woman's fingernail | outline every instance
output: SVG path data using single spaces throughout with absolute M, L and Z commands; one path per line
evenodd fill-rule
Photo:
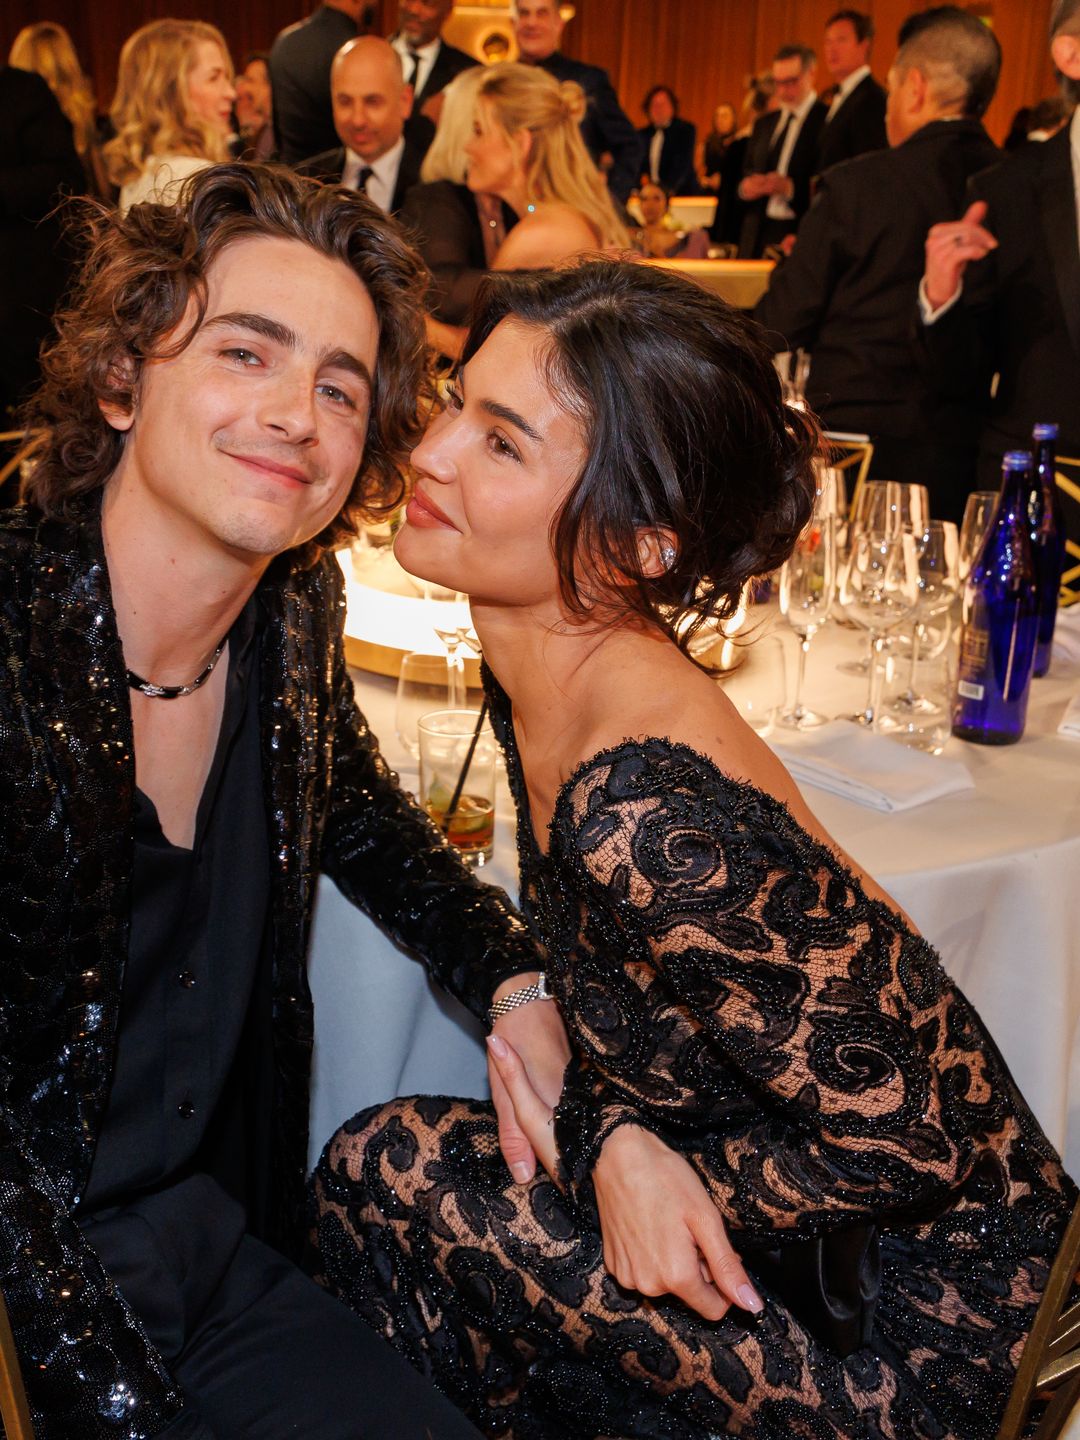
M 520 1184 L 526 1183 L 530 1177 L 529 1168 L 527 1164 L 523 1162 L 519 1162 L 510 1166 L 514 1179 Z
M 487 1045 L 496 1058 L 501 1060 L 506 1058 L 509 1052 L 506 1042 L 500 1037 L 492 1034 L 487 1036 Z
M 737 1288 L 736 1294 L 741 1307 L 753 1313 L 759 1313 L 764 1307 L 763 1302 L 754 1289 L 747 1282 Z

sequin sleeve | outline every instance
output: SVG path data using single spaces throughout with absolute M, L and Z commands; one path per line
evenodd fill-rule
M 972 1162 L 972 1116 L 992 1127 L 1003 1102 L 986 1051 L 969 1040 L 978 1031 L 931 949 L 885 905 L 870 898 L 833 853 L 810 837 L 770 795 L 728 780 L 704 757 L 683 747 L 654 741 L 629 745 L 585 768 L 560 801 L 554 828 L 561 866 L 590 916 L 566 986 L 584 1058 L 561 1107 L 557 1134 L 568 1175 L 580 1185 L 612 1126 L 637 1117 L 694 1162 L 724 1215 L 745 1229 L 812 1228 L 855 1214 L 931 1207 L 959 1182 Z
M 483 1019 L 495 988 L 506 978 L 544 965 L 525 925 L 504 892 L 476 878 L 407 793 L 380 753 L 377 740 L 356 705 L 340 645 L 334 663 L 335 723 L 331 811 L 325 837 L 324 868 L 346 896 L 373 917 L 396 940 L 423 958 L 436 981 Z
M 157 1434 L 180 1413 L 182 1396 L 142 1328 L 75 1225 L 42 1166 L 33 1159 L 9 1111 L 0 1108 L 0 1259 L 3 1287 L 38 1440 L 140 1440 Z

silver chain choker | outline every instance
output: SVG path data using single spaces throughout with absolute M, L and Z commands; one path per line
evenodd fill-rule
M 222 639 L 202 672 L 190 684 L 175 686 L 162 686 L 146 680 L 131 669 L 126 670 L 127 681 L 130 688 L 137 690 L 150 697 L 171 700 L 191 694 L 203 685 L 213 672 L 225 648 L 228 636 Z

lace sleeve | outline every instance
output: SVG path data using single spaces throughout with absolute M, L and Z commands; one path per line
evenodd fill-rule
M 575 961 L 571 1002 L 579 1007 L 587 1059 L 560 1117 L 559 1139 L 570 1180 L 580 1182 L 610 1129 L 637 1116 L 692 1159 L 724 1214 L 746 1229 L 820 1226 L 857 1214 L 930 1206 L 961 1179 L 972 1162 L 972 1120 L 993 1129 L 1001 1101 L 973 1013 L 950 986 L 933 951 L 886 906 L 871 899 L 835 856 L 801 829 L 774 798 L 726 779 L 705 757 L 664 741 L 626 747 L 588 770 L 565 792 L 556 821 L 567 868 L 590 916 Z

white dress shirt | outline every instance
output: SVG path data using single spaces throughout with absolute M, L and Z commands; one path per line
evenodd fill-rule
M 361 170 L 369 165 L 372 171 L 366 187 L 366 195 L 385 213 L 389 213 L 397 181 L 405 145 L 403 135 L 390 149 L 373 161 L 365 161 L 350 149 L 346 149 L 346 157 L 341 183 L 344 188 L 357 189 Z
M 797 109 L 782 105 L 777 125 L 783 125 L 786 117 L 791 116 L 775 168 L 778 173 L 786 176 L 793 152 L 806 117 L 817 100 L 817 92 L 812 90 Z M 766 214 L 770 219 L 788 221 L 795 218 L 795 213 L 787 199 L 779 195 L 771 195 L 766 206 Z
M 402 61 L 404 78 L 408 81 L 413 65 L 413 56 L 416 56 L 418 63 L 416 78 L 413 84 L 414 94 L 419 94 L 425 85 L 437 58 L 442 44 L 441 38 L 437 37 L 424 46 L 412 48 L 402 33 L 397 33 L 389 42 Z
M 838 86 L 826 117 L 826 123 L 832 120 L 839 109 L 855 88 L 867 77 L 871 75 L 870 65 L 863 65 L 847 76 Z

